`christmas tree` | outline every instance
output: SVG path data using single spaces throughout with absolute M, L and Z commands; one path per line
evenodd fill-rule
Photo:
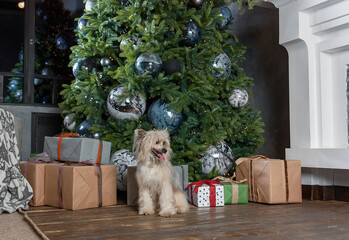
M 258 111 L 252 108 L 248 100 L 251 95 L 252 79 L 245 76 L 244 70 L 237 65 L 243 58 L 245 50 L 228 27 L 232 17 L 226 2 L 221 0 L 162 0 L 100 0 L 96 1 L 88 0 L 85 6 L 85 14 L 79 19 L 77 31 L 78 45 L 72 47 L 71 63 L 75 79 L 70 85 L 64 85 L 63 95 L 64 101 L 60 104 L 69 130 L 76 131 L 81 135 L 99 137 L 112 143 L 112 153 L 121 149 L 132 149 L 133 134 L 135 129 L 153 130 L 167 128 L 171 135 L 171 144 L 174 154 L 172 160 L 173 164 L 189 164 L 189 181 L 213 177 L 218 174 L 232 173 L 233 159 L 254 154 L 264 141 L 261 135 L 263 125 Z M 209 163 L 217 152 L 232 164 L 213 162 L 214 166 Z M 249 3 L 251 8 L 256 1 L 238 1 L 239 6 Z M 209 166 L 203 167 L 207 160 Z
M 69 11 L 65 10 L 62 1 L 52 0 L 46 0 L 36 5 L 35 44 L 35 73 L 40 74 L 45 76 L 49 75 L 54 76 L 72 78 L 71 69 L 68 65 L 70 60 L 69 57 L 71 53 L 70 47 L 75 44 L 74 37 L 74 21 L 71 16 Z M 35 88 L 34 99 L 35 103 L 51 103 L 51 93 L 52 85 L 50 80 L 34 78 L 34 84 Z M 14 77 L 11 78 L 7 87 L 9 93 L 5 98 L 5 102 L 22 102 L 22 78 Z M 23 48 L 19 54 L 19 61 L 11 71 L 15 73 L 23 73 Z

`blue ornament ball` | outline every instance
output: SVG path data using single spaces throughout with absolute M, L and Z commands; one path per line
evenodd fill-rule
M 76 132 L 79 135 L 83 137 L 94 138 L 100 138 L 103 136 L 99 133 L 96 133 L 92 134 L 88 129 L 92 127 L 92 126 L 95 122 L 95 120 L 93 119 L 87 119 L 84 121 L 77 127 Z M 106 125 L 106 122 L 102 120 L 99 124 L 98 122 L 97 125 Z
M 139 75 L 144 75 L 142 74 L 148 73 L 152 75 L 154 77 L 158 75 L 162 69 L 162 61 L 160 57 L 156 54 L 152 54 L 148 52 L 144 52 L 146 53 L 142 53 L 137 59 L 135 65 L 137 71 Z
M 97 67 L 96 63 L 91 59 L 85 58 L 80 58 L 82 59 L 78 59 L 73 66 L 73 74 L 76 78 L 80 75 L 78 74 L 85 69 L 89 72 L 90 72 L 95 68 Z
M 84 32 L 83 30 L 87 25 L 88 20 L 84 17 L 88 16 L 88 14 L 85 14 L 79 18 L 78 23 L 78 29 L 80 33 L 84 36 L 86 36 L 87 32 L 86 29 Z
M 77 130 L 76 128 L 76 133 L 81 136 L 86 137 L 93 138 L 93 134 L 87 129 L 91 128 L 94 122 L 94 119 L 88 119 L 84 121 L 78 126 Z
M 16 80 L 11 80 L 9 83 L 9 88 L 12 92 L 16 92 L 17 91 L 19 86 L 19 82 Z
M 148 116 L 151 122 L 155 127 L 157 129 L 167 129 L 172 133 L 176 131 L 180 126 L 183 120 L 183 115 L 180 113 L 176 113 L 175 111 L 168 109 L 168 103 L 159 99 L 152 103 L 148 111 Z
M 201 39 L 202 34 L 201 33 L 201 28 L 192 20 L 190 20 L 185 31 L 183 36 L 185 40 L 188 44 L 194 44 L 198 43 Z
M 230 9 L 226 6 L 219 6 L 218 8 L 219 12 L 218 17 L 223 17 L 223 19 L 216 25 L 218 29 L 222 29 L 229 25 L 229 24 L 232 19 L 232 15 Z

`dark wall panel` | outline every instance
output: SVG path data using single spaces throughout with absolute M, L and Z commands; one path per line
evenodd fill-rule
M 289 122 L 289 99 L 288 76 L 288 54 L 284 47 L 279 45 L 279 19 L 278 9 L 270 5 L 268 8 L 260 7 L 256 7 L 251 11 L 245 10 L 241 15 L 234 7 L 232 10 L 234 18 L 231 28 L 239 39 L 241 43 L 247 47 L 245 58 L 241 65 L 245 70 L 247 76 L 254 78 L 254 86 L 252 90 L 254 95 L 252 102 L 253 107 L 259 109 L 265 125 L 265 131 L 263 135 L 266 141 L 259 151 L 260 154 L 266 155 L 272 158 L 285 158 L 285 148 L 290 147 Z

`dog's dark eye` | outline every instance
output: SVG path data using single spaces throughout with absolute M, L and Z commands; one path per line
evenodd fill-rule
M 156 144 L 159 144 L 159 141 L 156 141 Z
M 163 142 L 163 145 L 166 145 L 166 142 Z

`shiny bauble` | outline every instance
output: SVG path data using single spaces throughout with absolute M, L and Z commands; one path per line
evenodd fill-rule
M 128 150 L 124 149 L 116 152 L 111 156 L 110 163 L 112 165 L 116 165 L 117 171 L 116 175 L 117 183 L 117 189 L 121 191 L 127 191 L 127 171 L 129 166 L 137 166 L 137 162 L 135 158 L 134 153 Z
M 22 102 L 23 98 L 23 91 L 24 90 L 20 89 L 16 91 L 15 96 L 16 100 L 20 102 Z
M 234 107 L 235 108 L 239 108 L 244 106 L 248 103 L 249 97 L 247 91 L 243 89 L 237 88 L 239 89 L 234 89 L 230 94 L 229 101 L 230 105 Z
M 229 57 L 223 52 L 224 53 L 219 54 L 215 59 L 212 66 L 213 66 L 214 70 L 212 74 L 216 77 L 218 78 L 225 77 L 229 77 L 231 73 L 231 62 Z
M 156 54 L 151 54 L 153 53 L 145 52 L 147 53 L 142 53 L 137 59 L 135 65 L 137 71 L 139 75 L 144 75 L 142 74 L 148 73 L 154 77 L 158 75 L 162 69 L 162 61 L 160 57 Z
M 218 29 L 222 29 L 229 25 L 232 19 L 232 15 L 230 10 L 227 6 L 223 5 L 225 6 L 219 6 L 218 8 L 219 12 L 218 17 L 223 17 L 223 18 L 219 23 L 218 21 L 217 25 L 216 25 Z
M 93 134 L 89 131 L 89 127 L 90 129 L 94 123 L 94 119 L 88 119 L 84 121 L 77 127 L 76 132 L 79 136 L 91 138 L 100 138 L 101 136 L 101 134 L 97 133 Z M 98 124 L 105 125 L 105 122 L 101 121 L 103 122 Z
M 50 76 L 54 75 L 51 69 L 52 68 L 46 67 L 42 69 L 41 74 L 42 75 L 46 76 Z
M 73 66 L 73 75 L 77 78 L 79 75 L 82 70 L 85 69 L 89 72 L 91 72 L 95 67 L 96 69 L 96 65 L 94 61 L 90 59 L 82 58 L 80 59 L 78 59 Z
M 83 31 L 83 30 L 87 25 L 88 20 L 85 18 L 83 18 L 87 16 L 87 14 L 85 14 L 79 18 L 78 23 L 78 29 L 83 36 L 86 36 L 87 32 L 88 31 Z
M 43 79 L 38 78 L 34 78 L 34 85 L 37 86 L 43 83 Z
M 120 45 L 120 51 L 123 51 L 123 49 L 128 43 L 132 43 L 132 46 L 135 51 L 138 47 L 140 45 L 143 43 L 141 38 L 136 39 L 138 40 L 133 40 L 130 38 L 125 39 L 121 40 Z
M 51 96 L 49 95 L 44 96 L 41 100 L 41 103 L 44 104 L 50 104 L 51 102 Z
M 197 23 L 196 23 L 192 20 L 190 20 L 186 27 L 185 31 L 183 36 L 186 42 L 187 43 L 191 45 L 197 44 L 201 39 L 201 29 L 198 25 Z
M 168 103 L 159 99 L 154 102 L 151 105 L 148 111 L 148 116 L 151 122 L 157 130 L 158 129 L 167 129 L 172 133 L 176 132 L 180 126 L 183 120 L 183 116 L 181 113 L 177 113 L 174 111 L 169 109 L 168 107 Z
M 86 0 L 88 1 L 85 3 L 85 10 L 88 11 L 92 11 L 92 9 L 96 6 L 96 2 L 90 0 Z
M 103 57 L 102 59 L 101 57 L 100 63 L 102 67 L 108 67 L 113 65 L 114 63 L 113 59 L 110 57 Z
M 166 75 L 170 75 L 177 72 L 180 72 L 181 70 L 180 62 L 175 58 L 170 58 L 172 59 L 166 60 L 163 64 L 163 69 Z
M 190 3 L 191 6 L 196 7 L 201 7 L 202 5 L 205 1 L 206 0 L 191 0 Z
M 122 94 L 123 96 L 125 89 L 125 85 L 121 85 L 111 90 L 108 96 L 107 101 L 107 109 L 110 115 L 116 119 L 122 119 L 139 118 L 144 114 L 146 107 L 146 100 L 141 95 L 137 95 L 135 96 L 131 99 L 127 97 L 126 99 L 122 100 Z
M 9 83 L 9 88 L 12 92 L 16 92 L 17 91 L 19 86 L 19 82 L 16 80 L 11 80 Z
M 23 49 L 22 48 L 19 54 L 19 60 L 22 64 L 23 63 L 24 57 L 23 53 Z
M 234 157 L 233 153 L 230 147 L 223 141 L 222 141 L 218 143 L 218 144 L 210 146 L 206 151 L 199 159 L 202 163 L 202 169 L 203 173 L 208 174 L 212 171 L 214 167 L 216 167 L 216 171 L 218 171 L 220 175 L 224 175 L 225 174 L 230 170 L 233 165 Z
M 55 42 L 59 49 L 62 50 L 67 50 L 72 45 L 71 36 L 70 37 L 67 33 L 61 32 L 57 34 L 56 34 L 55 38 Z
M 76 121 L 75 123 L 74 119 L 76 115 L 77 114 L 73 113 L 71 114 L 70 114 L 64 117 L 63 124 L 64 122 L 64 127 L 69 130 L 72 131 L 73 131 L 76 125 Z

